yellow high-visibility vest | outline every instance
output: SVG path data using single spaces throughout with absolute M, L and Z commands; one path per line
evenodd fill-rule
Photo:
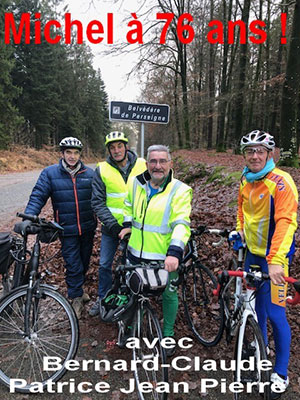
M 97 164 L 97 167 L 99 167 L 101 178 L 106 188 L 106 204 L 112 214 L 117 220 L 120 225 L 122 225 L 124 217 L 123 213 L 124 207 L 124 200 L 127 194 L 127 184 L 124 180 L 120 172 L 114 167 L 105 161 Z M 145 160 L 141 158 L 137 158 L 136 162 L 130 173 L 128 179 L 127 183 L 130 178 L 143 173 L 146 169 L 146 165 Z
M 172 178 L 163 191 L 156 193 L 148 202 L 147 197 L 147 183 L 143 184 L 136 178 L 129 181 L 128 194 L 125 203 L 125 215 L 124 222 L 131 222 L 132 226 L 132 230 L 128 246 L 129 251 L 136 257 L 152 260 L 165 260 L 167 251 L 170 245 L 175 245 L 183 249 L 188 241 L 190 234 L 190 218 L 192 194 L 192 189 L 182 182 Z

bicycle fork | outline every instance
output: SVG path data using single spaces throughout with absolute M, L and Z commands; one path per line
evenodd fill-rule
M 247 321 L 249 317 L 253 317 L 257 323 L 257 316 L 255 310 L 255 302 L 256 302 L 254 294 L 255 289 L 246 289 L 245 297 L 243 297 L 242 312 L 240 323 L 238 338 L 238 341 L 236 345 L 236 376 L 238 383 L 241 379 L 241 363 L 243 359 L 243 352 L 242 354 L 244 339 L 245 341 L 245 334 Z M 261 360 L 261 356 L 259 351 L 258 344 L 256 338 L 254 338 L 254 342 L 248 343 L 249 347 L 253 347 L 255 359 L 255 363 L 257 363 Z M 260 379 L 260 375 L 258 378 Z
M 40 247 L 40 242 L 36 241 L 33 248 L 33 255 L 30 263 L 31 271 L 29 277 L 29 281 L 26 296 L 25 304 L 24 327 L 24 334 L 27 339 L 31 341 L 31 335 L 30 316 L 31 306 L 33 306 L 32 315 L 32 327 L 34 327 L 36 323 L 35 319 L 37 314 L 38 300 L 36 304 L 32 302 L 34 290 L 36 290 L 35 280 L 37 273 L 39 263 Z

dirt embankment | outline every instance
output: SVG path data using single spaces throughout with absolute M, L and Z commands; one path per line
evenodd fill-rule
M 25 146 L 14 146 L 9 150 L 0 150 L 0 174 L 3 174 L 11 172 L 19 172 L 28 171 L 36 169 L 40 169 L 49 165 L 57 163 L 62 154 L 55 148 L 48 146 L 44 146 L 42 150 L 39 151 Z M 87 156 L 86 154 L 83 154 L 83 159 L 84 163 L 91 163 L 99 161 L 102 158 L 100 154 Z

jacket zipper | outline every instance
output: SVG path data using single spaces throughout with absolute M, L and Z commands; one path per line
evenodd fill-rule
M 80 222 L 79 206 L 77 193 L 76 184 L 76 176 L 80 173 L 84 172 L 84 169 L 83 171 L 79 171 L 75 177 L 73 179 L 72 175 L 71 178 L 73 183 L 73 187 L 75 199 L 76 213 L 77 219 L 77 223 L 79 234 L 80 235 L 82 234 Z
M 142 254 L 144 242 L 144 224 L 147 210 L 150 202 L 152 198 L 158 194 L 159 193 L 154 194 L 147 202 L 146 209 L 145 207 L 144 214 L 141 228 L 142 238 L 142 244 L 140 254 L 140 258 L 142 258 Z M 142 210 L 143 210 L 144 205 L 144 201 L 143 200 L 142 206 Z M 142 215 L 142 211 L 141 210 L 141 214 L 139 215 Z
M 142 258 L 143 247 L 144 243 L 144 225 L 147 209 L 151 199 L 150 199 L 146 206 L 144 213 L 141 229 L 142 238 L 142 242 L 140 254 L 140 258 Z M 142 204 L 143 206 L 144 204 L 144 200 Z

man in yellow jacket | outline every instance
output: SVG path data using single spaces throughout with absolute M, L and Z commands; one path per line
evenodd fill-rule
M 112 273 L 111 268 L 114 256 L 119 243 L 119 234 L 122 228 L 123 218 L 124 202 L 127 192 L 127 182 L 129 178 L 137 175 L 146 170 L 145 160 L 137 157 L 135 153 L 127 149 L 128 140 L 123 132 L 116 131 L 107 134 L 105 144 L 109 154 L 106 161 L 98 163 L 94 176 L 92 187 L 92 208 L 102 224 L 102 232 L 100 254 L 98 298 L 90 310 L 89 315 L 94 316 L 99 314 L 99 300 L 104 297 L 106 293 L 112 286 Z
M 290 327 L 287 320 L 285 309 L 287 285 L 283 277 L 288 275 L 288 267 L 295 250 L 294 234 L 297 227 L 297 217 L 298 195 L 296 186 L 291 176 L 286 172 L 276 167 L 273 159 L 275 144 L 274 138 L 269 133 L 259 130 L 255 130 L 241 138 L 241 149 L 244 155 L 246 167 L 244 169 L 239 191 L 237 221 L 237 229 L 247 245 L 247 251 L 245 261 L 245 270 L 259 267 L 265 273 L 269 274 L 271 282 L 265 282 L 256 292 L 256 312 L 266 345 L 268 343 L 267 332 L 267 318 L 272 324 L 276 353 L 276 359 L 273 372 L 270 379 L 285 391 L 289 383 L 287 373 L 291 336 Z M 279 398 L 281 394 L 271 391 L 271 400 Z
M 125 201 L 125 207 L 124 228 L 119 235 L 122 239 L 127 233 L 131 232 L 128 248 L 128 259 L 133 264 L 152 261 L 164 261 L 165 267 L 170 273 L 169 281 L 178 276 L 176 271 L 182 258 L 184 249 L 190 235 L 190 218 L 192 194 L 192 189 L 182 182 L 173 177 L 171 156 L 168 147 L 161 145 L 153 145 L 148 148 L 147 157 L 147 171 L 130 180 L 128 184 L 128 194 Z M 178 298 L 177 291 L 170 289 L 169 284 L 163 294 L 163 314 L 164 318 L 163 333 L 164 337 L 174 337 L 174 327 L 178 306 Z M 176 347 L 167 350 L 167 355 L 171 356 Z

